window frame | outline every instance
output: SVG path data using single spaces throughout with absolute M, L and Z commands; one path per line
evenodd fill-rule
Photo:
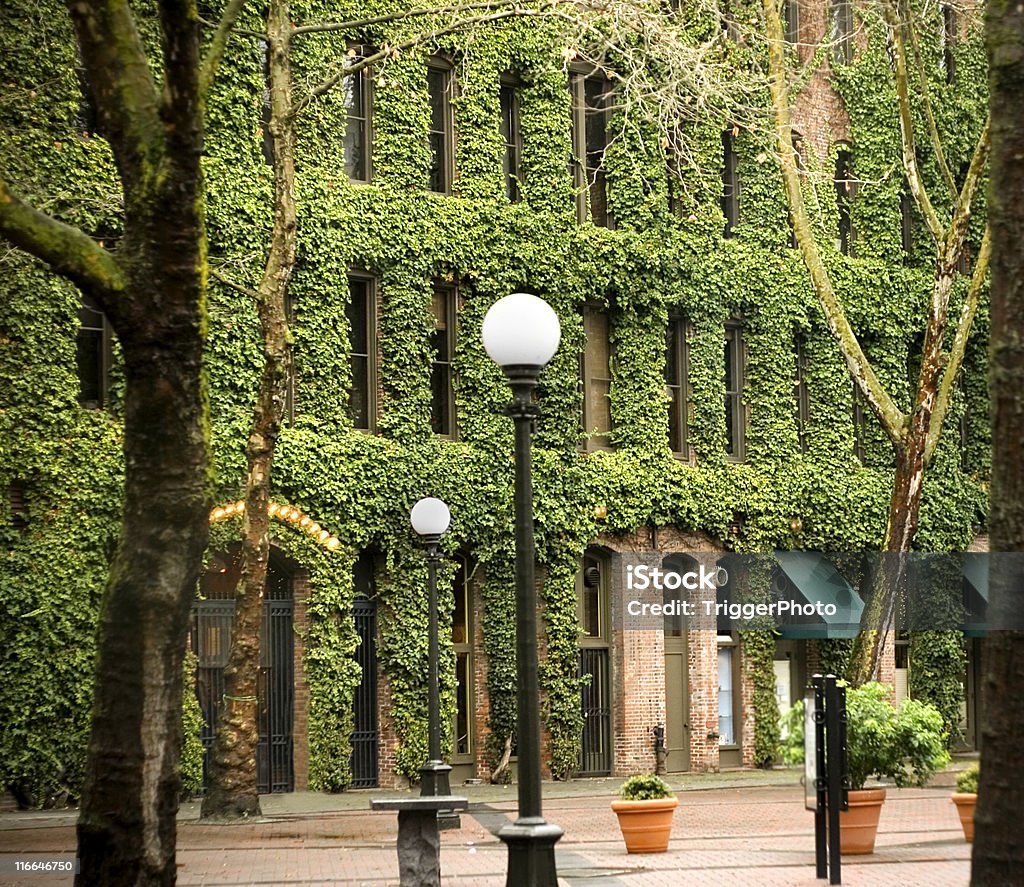
M 582 318 L 584 334 L 584 343 L 580 355 L 580 383 L 582 387 L 582 413 L 583 449 L 588 452 L 613 449 L 610 438 L 614 427 L 610 401 L 613 378 L 612 367 L 613 357 L 612 332 L 613 326 L 609 309 L 598 303 L 587 302 L 582 306 Z M 591 392 L 595 382 L 606 382 L 608 391 L 608 427 L 599 429 L 594 426 L 595 410 Z M 593 352 L 591 346 L 594 330 L 594 324 L 599 322 L 605 325 L 607 332 L 607 366 L 594 366 L 600 361 L 600 355 Z M 606 375 L 597 374 L 596 369 L 606 370 Z M 604 332 L 598 329 L 597 334 Z
M 849 145 L 841 145 L 836 155 L 834 182 L 838 219 L 836 247 L 841 254 L 855 257 L 856 230 L 853 222 L 852 209 L 859 189 L 853 168 L 853 152 Z
M 113 328 L 105 313 L 95 300 L 83 294 L 80 300 L 77 315 L 78 324 L 75 343 L 76 353 L 75 371 L 78 384 L 77 402 L 81 408 L 89 410 L 104 410 L 109 403 L 109 397 L 113 359 Z M 96 376 L 94 380 L 97 398 L 85 397 L 82 358 L 82 351 L 86 333 L 91 333 L 90 339 L 98 343 L 95 349 L 96 363 Z M 90 312 L 98 317 L 94 325 L 87 325 L 84 312 Z
M 374 100 L 373 79 L 370 69 L 366 67 L 353 75 L 346 75 L 342 92 L 346 115 L 345 130 L 343 137 L 343 159 L 345 172 L 349 182 L 359 184 L 369 184 L 373 179 L 372 149 L 373 145 L 373 110 Z M 358 141 L 363 160 L 362 175 L 354 175 L 349 163 L 348 148 L 351 120 L 358 120 L 361 124 Z M 360 116 L 352 116 L 349 97 L 358 95 L 362 106 Z M 358 58 L 365 57 L 366 48 L 358 45 L 349 46 L 350 51 L 355 50 Z M 348 84 L 353 88 L 347 89 Z
M 363 426 L 357 424 L 357 420 L 352 413 L 352 393 L 355 387 L 353 374 L 353 382 L 348 391 L 348 416 L 355 430 L 371 434 L 376 433 L 379 407 L 378 389 L 379 379 L 379 364 L 376 344 L 377 340 L 378 306 L 378 278 L 370 272 L 357 268 L 348 270 L 347 277 L 350 298 L 346 304 L 346 319 L 350 326 L 348 337 L 350 371 L 352 369 L 354 356 L 351 326 L 352 318 L 349 310 L 352 303 L 351 283 L 356 280 L 366 286 L 366 313 L 364 318 L 367 341 L 367 351 L 358 355 L 366 359 L 366 402 L 367 424 Z
M 799 0 L 784 0 L 782 12 L 783 16 L 784 40 L 791 45 L 797 45 L 799 42 L 800 30 L 800 4 Z
M 848 65 L 852 62 L 853 52 L 853 5 L 852 0 L 829 0 L 829 21 L 830 35 L 832 42 L 832 63 L 838 66 Z
M 604 168 L 604 158 L 609 145 L 608 132 L 611 108 L 608 100 L 612 82 L 598 69 L 574 65 L 569 72 L 569 87 L 571 99 L 571 115 L 572 169 L 578 220 L 581 224 L 589 220 L 593 225 L 614 230 L 617 225 L 609 207 L 607 180 Z M 592 150 L 591 144 L 591 122 L 599 125 L 601 148 Z M 592 92 L 587 88 L 592 84 L 601 84 L 600 104 L 591 104 Z
M 811 414 L 808 379 L 810 365 L 805 332 L 797 330 L 794 339 L 794 351 L 796 374 L 794 388 L 796 403 L 796 421 L 798 448 L 802 454 L 807 454 L 809 450 L 809 433 L 811 418 Z
M 735 142 L 735 127 L 721 131 L 723 157 L 722 180 L 722 192 L 720 198 L 720 207 L 725 219 L 722 237 L 727 239 L 735 236 L 735 229 L 740 223 L 742 186 L 739 169 L 739 160 Z
M 472 579 L 473 571 L 470 556 L 461 550 L 452 557 L 457 567 L 452 582 L 453 603 L 452 618 L 452 644 L 456 667 L 455 704 L 452 711 L 452 764 L 474 763 L 476 751 L 476 726 L 475 722 L 476 694 L 474 638 L 475 625 L 474 615 L 474 600 Z M 460 641 L 455 639 L 456 624 L 455 619 L 459 609 L 459 589 L 460 575 L 462 583 L 465 637 Z M 465 704 L 466 734 L 466 748 L 463 752 L 459 750 L 459 738 L 458 723 L 460 702 Z M 467 677 L 467 686 L 463 687 L 457 683 L 459 658 L 465 658 L 465 670 Z
M 432 287 L 432 314 L 435 324 L 431 337 L 431 350 L 433 355 L 431 363 L 431 429 L 437 436 L 458 439 L 457 408 L 455 389 L 455 360 L 459 333 L 458 320 L 460 304 L 460 293 L 457 285 L 435 280 Z M 443 372 L 447 403 L 440 410 L 435 398 L 435 380 L 437 372 Z M 439 354 L 435 338 L 441 328 L 447 331 L 445 354 Z M 443 318 L 439 317 L 437 307 L 440 298 Z M 441 423 L 434 420 L 442 410 L 444 414 Z M 439 321 L 443 321 L 444 327 L 439 327 Z
M 669 314 L 666 336 L 665 388 L 670 399 L 668 437 L 669 447 L 675 457 L 688 462 L 691 457 L 689 442 L 690 368 L 690 350 L 689 343 L 692 332 L 692 325 L 687 317 L 681 314 Z M 672 373 L 677 380 L 673 383 L 670 379 L 670 369 L 674 365 L 676 372 Z
M 453 103 L 455 84 L 454 67 L 448 60 L 433 55 L 426 63 L 426 82 L 430 115 L 428 126 L 428 138 L 430 161 L 427 173 L 427 190 L 433 193 L 448 195 L 453 193 L 455 177 L 455 124 Z M 440 101 L 441 129 L 436 129 L 434 125 L 435 101 Z M 440 75 L 442 86 L 441 92 L 435 95 L 432 85 L 432 75 Z M 440 136 L 439 143 L 442 149 L 439 162 L 434 147 L 434 135 Z M 434 176 L 435 168 L 440 179 L 439 187 L 435 187 Z
M 509 203 L 515 204 L 523 199 L 521 184 L 523 180 L 522 164 L 523 148 L 520 115 L 521 106 L 520 97 L 521 83 L 514 75 L 506 74 L 499 79 L 499 91 L 500 124 L 505 146 L 503 158 L 504 190 Z
M 726 322 L 724 330 L 725 334 L 723 360 L 725 372 L 723 376 L 726 443 L 725 453 L 728 462 L 744 462 L 746 454 L 746 407 L 743 399 L 746 379 L 746 351 L 742 320 L 734 319 Z M 728 386 L 728 374 L 731 371 L 736 382 L 732 390 Z M 731 435 L 728 418 L 732 415 L 732 431 Z

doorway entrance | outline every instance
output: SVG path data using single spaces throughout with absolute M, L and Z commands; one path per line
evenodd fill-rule
M 258 706 L 257 789 L 261 794 L 294 791 L 293 740 L 294 678 L 293 590 L 291 573 L 285 570 L 277 557 L 272 553 L 268 567 L 260 643 L 261 659 L 257 691 Z M 191 647 L 197 656 L 196 689 L 204 721 L 201 737 L 204 748 L 204 784 L 208 777 L 208 758 L 213 745 L 224 691 L 224 670 L 227 664 L 233 628 L 236 590 L 241 574 L 240 547 L 235 546 L 215 556 L 200 581 L 201 598 L 192 605 Z

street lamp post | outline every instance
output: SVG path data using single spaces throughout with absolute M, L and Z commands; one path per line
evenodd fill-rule
M 450 511 L 442 500 L 428 496 L 416 502 L 411 511 L 411 522 L 414 530 L 420 536 L 426 552 L 428 567 L 428 759 L 421 769 L 421 796 L 451 796 L 449 777 L 451 767 L 442 760 L 440 732 L 438 659 L 437 566 L 441 558 L 439 542 L 450 525 Z
M 482 324 L 482 340 L 487 353 L 504 370 L 513 394 L 506 412 L 513 419 L 515 431 L 515 532 L 517 709 L 518 793 L 519 818 L 501 828 L 497 835 L 509 847 L 506 887 L 557 887 L 554 846 L 563 833 L 557 825 L 546 823 L 542 815 L 540 727 L 531 453 L 533 425 L 540 412 L 532 400 L 539 373 L 556 352 L 561 334 L 557 315 L 547 303 L 533 295 L 515 293 L 500 300 L 489 309 Z

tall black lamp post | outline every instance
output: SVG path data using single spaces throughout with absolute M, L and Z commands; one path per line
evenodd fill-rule
M 439 705 L 437 583 L 437 565 L 441 559 L 439 542 L 450 525 L 450 512 L 446 504 L 438 498 L 428 497 L 416 502 L 411 511 L 411 522 L 414 530 L 420 536 L 427 554 L 428 570 L 428 759 L 421 769 L 421 796 L 451 796 L 449 777 L 451 767 L 441 759 L 441 749 Z
M 504 370 L 514 395 L 507 411 L 515 426 L 515 532 L 516 618 L 518 797 L 519 817 L 515 822 L 502 827 L 497 836 L 508 846 L 509 854 L 506 887 L 557 887 L 554 846 L 563 833 L 557 825 L 546 823 L 542 815 L 540 727 L 531 453 L 532 425 L 540 413 L 532 398 L 540 371 L 556 352 L 561 334 L 557 315 L 547 303 L 533 295 L 515 293 L 500 300 L 487 311 L 482 328 L 483 345 L 491 358 Z

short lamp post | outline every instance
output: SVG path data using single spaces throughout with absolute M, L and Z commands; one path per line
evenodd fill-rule
M 481 333 L 486 352 L 504 371 L 513 393 L 506 413 L 513 419 L 515 431 L 515 535 L 517 706 L 518 820 L 501 828 L 497 835 L 509 848 L 506 887 L 558 887 L 554 848 L 563 831 L 556 825 L 546 823 L 542 816 L 540 726 L 531 453 L 532 425 L 540 413 L 532 398 L 541 369 L 549 362 L 559 345 L 560 327 L 557 315 L 547 303 L 533 295 L 516 293 L 500 299 L 486 313 Z
M 428 497 L 416 502 L 411 511 L 411 521 L 414 531 L 420 536 L 426 552 L 428 567 L 428 759 L 421 769 L 421 796 L 451 796 L 449 778 L 451 766 L 443 762 L 441 755 L 438 661 L 437 565 L 441 558 L 439 542 L 450 525 L 450 512 L 446 504 L 438 498 Z

